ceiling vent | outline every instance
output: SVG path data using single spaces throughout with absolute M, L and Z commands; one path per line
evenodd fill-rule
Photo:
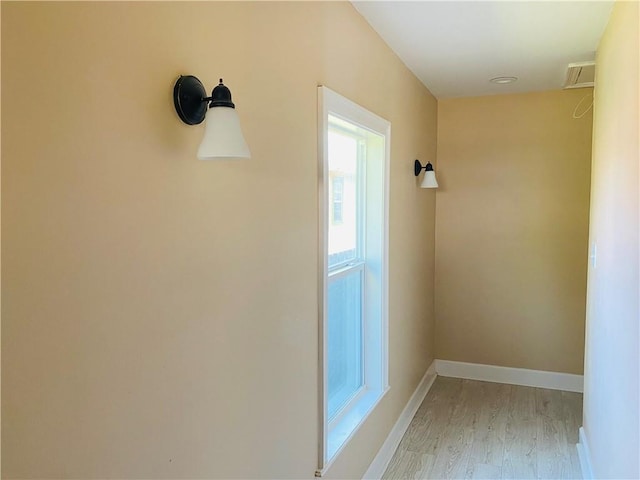
M 595 72 L 595 61 L 590 61 L 588 62 L 581 62 L 568 64 L 566 80 L 565 79 L 564 89 L 592 87 L 594 86 Z

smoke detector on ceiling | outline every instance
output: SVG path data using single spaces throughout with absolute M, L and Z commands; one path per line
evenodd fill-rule
M 518 79 L 517 77 L 509 76 L 503 76 L 499 77 L 496 77 L 489 80 L 491 83 L 500 84 L 508 84 L 516 82 Z
M 565 79 L 564 89 L 575 88 L 594 87 L 595 71 L 595 61 L 589 61 L 587 62 L 581 62 L 568 64 L 566 80 Z

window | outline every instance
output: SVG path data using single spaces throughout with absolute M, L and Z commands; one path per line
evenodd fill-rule
M 387 391 L 387 249 L 388 176 L 390 123 L 324 87 L 319 87 L 320 133 L 320 185 L 321 251 L 320 260 L 321 386 L 321 443 L 319 475 L 324 471 Z
M 344 184 L 345 176 L 333 176 L 331 182 L 331 189 L 330 196 L 332 203 L 332 216 L 331 221 L 333 225 L 338 225 L 343 223 L 343 200 Z

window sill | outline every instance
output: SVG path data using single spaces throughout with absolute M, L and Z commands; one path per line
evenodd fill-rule
M 327 442 L 327 464 L 322 472 L 326 471 L 333 461 L 350 439 L 364 422 L 389 389 L 389 386 L 384 389 L 370 389 L 363 394 L 357 402 L 332 425 L 329 431 Z

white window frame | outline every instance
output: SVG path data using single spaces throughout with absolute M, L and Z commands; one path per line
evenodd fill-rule
M 319 170 L 319 361 L 319 443 L 317 476 L 323 475 L 389 389 L 388 380 L 388 301 L 389 177 L 391 126 L 389 122 L 324 86 L 319 86 L 318 91 L 318 148 Z M 329 276 L 340 276 L 359 269 L 364 277 L 365 262 L 328 269 L 328 227 L 330 219 L 331 200 L 329 196 L 328 147 L 329 115 L 337 117 L 384 138 L 384 154 L 382 170 L 383 199 L 378 208 L 382 210 L 382 217 L 379 222 L 382 228 L 380 246 L 377 256 L 377 266 L 376 281 L 379 300 L 374 307 L 380 311 L 375 314 L 375 328 L 367 327 L 368 319 L 364 320 L 363 348 L 365 352 L 363 371 L 364 386 L 332 420 L 328 420 L 328 363 L 327 348 L 328 336 L 326 319 Z M 373 342 L 378 346 L 376 353 L 367 345 Z M 364 302 L 363 311 L 369 310 L 369 306 Z M 367 287 L 363 285 L 363 295 Z

